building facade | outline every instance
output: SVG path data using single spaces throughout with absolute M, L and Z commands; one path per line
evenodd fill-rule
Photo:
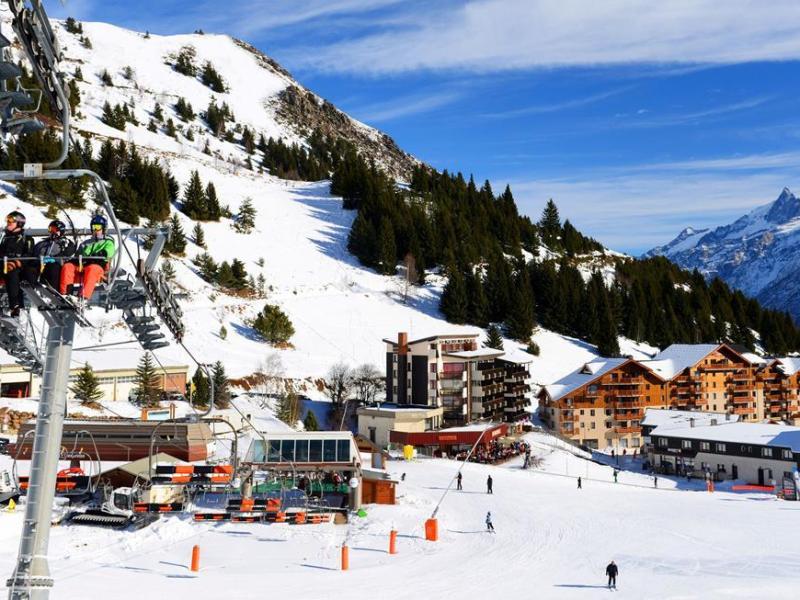
M 731 479 L 762 486 L 772 486 L 782 483 L 784 479 L 794 480 L 794 474 L 800 464 L 800 427 L 765 423 L 721 422 L 714 420 L 714 424 L 681 426 L 661 425 L 652 430 L 647 437 L 646 450 L 649 460 L 657 471 L 670 474 L 706 476 L 718 481 Z
M 409 341 L 406 333 L 400 333 L 396 341 L 386 339 L 386 392 L 387 402 L 400 405 L 419 405 L 443 408 L 443 422 L 448 425 L 458 425 L 481 419 L 512 422 L 528 419 L 530 402 L 530 373 L 531 355 L 518 351 L 511 353 L 479 346 L 477 334 L 440 335 Z
M 539 394 L 540 415 L 546 424 L 560 434 L 593 448 L 611 446 L 623 448 L 639 448 L 642 444 L 641 420 L 646 408 L 655 408 L 728 413 L 745 422 L 757 422 L 768 419 L 794 424 L 800 420 L 798 401 L 800 359 L 776 359 L 768 361 L 725 345 L 702 344 L 694 345 L 675 344 L 648 360 L 597 358 L 553 384 L 544 387 Z
M 38 397 L 42 381 L 41 377 L 30 372 L 19 365 L 13 363 L 0 365 L 0 396 L 5 397 L 19 398 Z M 136 366 L 112 369 L 94 370 L 99 386 L 104 395 L 101 401 L 127 401 L 135 387 Z M 163 371 L 159 367 L 156 372 L 161 388 L 167 392 L 185 393 L 189 370 L 188 366 L 165 366 Z M 70 373 L 70 386 L 74 382 L 80 371 L 81 367 L 74 367 Z M 72 394 L 68 391 L 68 397 L 72 399 Z
M 442 426 L 443 407 L 409 405 L 383 404 L 375 407 L 361 407 L 357 408 L 358 428 L 358 433 L 381 448 L 385 448 L 390 442 L 389 435 L 391 431 L 414 432 L 422 432 L 438 429 Z

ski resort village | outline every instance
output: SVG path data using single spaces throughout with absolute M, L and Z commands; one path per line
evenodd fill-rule
M 415 154 L 306 87 L 256 43 L 257 18 L 242 38 L 190 28 L 176 34 L 162 10 L 149 29 L 139 14 L 130 29 L 88 18 L 96 3 L 9 0 L 0 4 L 0 206 L 6 216 L 0 235 L 0 565 L 9 600 L 185 598 L 444 598 L 595 599 L 610 593 L 632 599 L 788 599 L 797 597 L 800 553 L 793 536 L 800 525 L 800 328 L 797 321 L 798 246 L 791 241 L 800 218 L 800 201 L 786 188 L 776 201 L 719 230 L 691 230 L 648 253 L 612 250 L 543 180 L 534 204 L 516 199 L 513 178 L 458 170 L 464 159 L 414 142 Z M 386 28 L 411 20 L 398 3 L 297 2 L 291 13 L 278 1 L 274 30 L 331 19 L 343 28 L 384 8 Z M 552 106 L 527 106 L 484 119 L 526 118 L 601 103 L 637 84 Z M 365 121 L 386 122 L 437 108 L 436 99 L 379 105 Z M 521 3 L 459 1 L 458 19 L 485 10 Z M 409 78 L 403 56 L 375 52 L 376 95 L 380 60 L 399 63 L 389 77 Z M 132 17 L 113 7 L 108 20 L 130 25 Z M 462 94 L 478 83 L 450 82 Z M 423 76 L 436 78 L 439 67 L 425 66 Z M 484 78 L 492 68 L 480 62 L 474 67 Z M 214 15 L 225 7 L 200 3 Z M 657 52 L 648 61 L 670 63 Z

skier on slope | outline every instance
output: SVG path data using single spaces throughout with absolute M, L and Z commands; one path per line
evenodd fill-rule
M 456 478 L 457 480 L 457 491 L 462 491 L 462 473 L 459 471 Z
M 582 489 L 582 479 L 583 478 L 579 477 L 577 479 L 577 489 Z
M 487 479 L 487 494 L 493 494 L 493 480 L 490 474 Z
M 606 574 L 608 577 L 608 588 L 611 589 L 611 588 L 616 589 L 616 578 L 618 574 L 618 568 L 613 560 L 606 566 Z
M 95 214 L 90 221 L 91 237 L 81 243 L 77 250 L 78 258 L 65 264 L 61 271 L 59 292 L 63 295 L 70 293 L 88 300 L 110 265 L 112 259 L 116 253 L 116 247 L 113 238 L 106 235 L 107 220 L 103 215 Z
M 495 530 L 493 526 L 493 525 L 491 517 L 491 512 L 489 511 L 486 516 L 485 522 L 487 527 L 487 532 L 494 532 Z

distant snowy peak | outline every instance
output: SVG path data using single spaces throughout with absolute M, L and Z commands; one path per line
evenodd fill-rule
M 712 230 L 687 228 L 668 244 L 651 249 L 645 256 L 665 256 L 684 268 L 698 270 L 708 276 L 718 276 L 734 287 L 759 300 L 767 306 L 788 311 L 800 321 L 800 294 L 797 294 L 796 283 L 800 277 L 800 201 L 789 188 L 784 188 L 776 200 L 754 209 L 732 223 Z
M 666 245 L 657 247 L 651 250 L 644 255 L 646 257 L 658 256 L 660 255 L 669 256 L 674 253 L 695 245 L 697 240 L 710 230 L 708 229 L 697 229 L 690 227 L 686 227 L 679 235 Z

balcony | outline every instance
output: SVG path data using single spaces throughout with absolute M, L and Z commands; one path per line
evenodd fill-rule
M 621 386 L 640 385 L 644 380 L 640 377 L 623 377 L 616 380 L 605 381 L 602 385 L 610 387 L 617 386 Z
M 743 415 L 755 414 L 755 409 L 746 407 L 735 407 L 734 406 L 733 411 L 734 414 Z
M 640 409 L 635 409 L 633 410 L 614 410 L 613 415 L 614 419 L 619 420 L 641 420 L 644 416 L 644 410 Z
M 613 432 L 617 434 L 626 434 L 641 433 L 641 426 L 620 426 L 613 428 Z
M 466 371 L 460 371 L 458 372 L 438 372 L 438 380 L 453 380 L 466 381 Z
M 701 365 L 697 366 L 698 370 L 705 371 L 719 372 L 724 371 L 733 371 L 738 369 L 739 367 L 729 363 L 710 363 L 712 364 Z

